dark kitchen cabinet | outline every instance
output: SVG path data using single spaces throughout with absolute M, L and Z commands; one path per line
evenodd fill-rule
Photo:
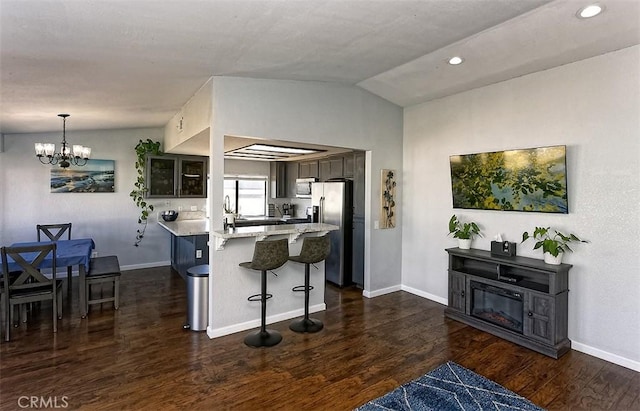
M 356 152 L 354 155 L 353 194 L 354 216 L 361 216 L 364 220 L 365 210 L 365 152 Z
M 345 155 L 345 166 L 347 157 L 354 159 L 353 168 L 353 247 L 352 255 L 353 257 L 352 272 L 352 279 L 360 287 L 364 287 L 364 264 L 365 222 L 365 159 L 364 152 L 355 152 L 357 153 Z
M 203 157 L 178 157 L 179 176 L 178 197 L 204 198 L 207 196 L 207 181 L 208 159 Z
M 355 158 L 356 154 L 354 153 L 350 153 L 343 156 L 343 177 L 348 178 L 352 178 L 354 177 L 355 169 Z
M 287 198 L 296 198 L 296 179 L 298 178 L 299 166 L 298 162 L 286 162 L 286 182 L 287 180 L 286 186 Z
M 162 156 L 148 156 L 145 169 L 148 191 L 145 197 L 152 198 L 181 197 L 202 198 L 206 198 L 207 194 L 207 182 L 208 160 L 206 157 L 193 156 L 185 156 L 166 155 Z
M 171 252 L 171 267 L 175 270 L 185 279 L 186 279 L 188 269 L 197 265 L 209 264 L 209 256 L 208 235 L 202 234 L 203 235 L 181 236 L 172 235 Z
M 333 178 L 340 178 L 344 177 L 344 160 L 343 156 L 334 156 L 319 160 L 319 177 L 320 181 L 326 181 Z
M 365 220 L 363 215 L 362 217 L 354 215 L 352 222 L 353 233 L 352 238 L 352 280 L 359 288 L 364 288 L 364 254 L 365 232 Z
M 288 198 L 287 187 L 287 166 L 286 162 L 270 162 L 270 194 L 272 198 Z
M 146 197 L 154 198 L 155 197 L 175 197 L 177 194 L 177 158 L 161 156 L 163 157 L 148 156 L 145 169 L 146 173 L 145 177 L 148 190 Z
M 571 349 L 571 342 L 568 338 L 568 272 L 571 266 L 567 264 L 555 265 L 546 264 L 541 260 L 518 256 L 514 257 L 496 256 L 485 250 L 451 248 L 446 250 L 449 254 L 449 274 L 448 305 L 445 310 L 446 316 L 557 359 Z
M 308 160 L 306 161 L 300 161 L 298 164 L 298 178 L 318 178 L 319 176 L 318 160 Z

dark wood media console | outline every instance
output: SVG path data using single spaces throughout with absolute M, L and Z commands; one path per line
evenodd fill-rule
M 446 316 L 554 358 L 558 358 L 570 350 L 571 342 L 567 337 L 568 307 L 568 271 L 572 266 L 568 264 L 550 265 L 540 260 L 524 257 L 509 257 L 493 256 L 486 250 L 450 248 L 445 250 L 449 253 L 448 288 L 448 306 L 445 310 Z

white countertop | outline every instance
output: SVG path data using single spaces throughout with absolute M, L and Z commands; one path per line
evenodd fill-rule
M 255 237 L 278 235 L 300 234 L 307 233 L 338 230 L 340 228 L 336 225 L 317 223 L 302 223 L 300 224 L 276 225 L 230 228 L 226 230 L 217 230 L 213 231 L 213 236 L 219 238 L 228 239 L 232 238 Z
M 282 235 L 289 235 L 289 243 L 295 243 L 302 234 L 311 233 L 319 233 L 322 235 L 330 231 L 338 230 L 339 226 L 329 224 L 315 223 L 304 223 L 300 224 L 274 225 L 263 226 L 243 227 L 235 228 L 231 227 L 225 230 L 218 230 L 211 232 L 215 239 L 215 249 L 218 251 L 224 250 L 224 246 L 228 240 L 242 238 L 253 238 L 257 241 L 263 240 L 269 236 Z
M 210 225 L 208 219 L 187 219 L 181 220 L 179 219 L 172 222 L 166 222 L 161 220 L 157 221 L 159 225 L 167 230 L 172 234 L 176 236 L 208 235 Z
M 273 225 L 242 227 L 234 228 L 230 227 L 226 230 L 216 230 L 212 232 L 214 237 L 226 240 L 233 238 L 260 237 L 265 237 L 275 235 L 293 235 L 298 236 L 305 233 L 308 233 L 339 230 L 339 227 L 335 225 L 318 223 L 303 223 L 299 224 Z M 172 222 L 158 221 L 159 225 L 164 228 L 172 234 L 177 236 L 207 235 L 210 230 L 209 219 L 191 219 L 181 220 L 179 219 Z

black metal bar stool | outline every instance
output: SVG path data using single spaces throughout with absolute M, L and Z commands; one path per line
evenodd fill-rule
M 255 245 L 253 258 L 251 262 L 245 262 L 238 264 L 242 267 L 261 271 L 261 293 L 248 297 L 248 301 L 261 301 L 261 326 L 260 330 L 247 335 L 244 340 L 245 344 L 252 347 L 269 347 L 278 344 L 282 339 L 281 334 L 274 330 L 270 330 L 266 329 L 266 303 L 268 299 L 272 298 L 272 295 L 267 293 L 267 271 L 279 268 L 287 262 L 289 255 L 287 238 L 282 240 L 264 241 L 257 241 Z
M 305 313 L 302 319 L 295 320 L 290 324 L 289 328 L 293 331 L 301 333 L 314 333 L 319 331 L 323 328 L 323 324 L 320 320 L 309 318 L 309 293 L 313 288 L 310 284 L 310 265 L 321 262 L 329 256 L 331 249 L 331 244 L 329 234 L 319 237 L 304 237 L 300 255 L 296 256 L 290 256 L 289 260 L 305 264 L 305 284 L 303 285 L 294 287 L 291 291 L 298 292 L 304 291 L 305 295 Z

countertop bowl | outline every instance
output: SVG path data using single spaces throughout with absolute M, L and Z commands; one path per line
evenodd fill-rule
M 177 218 L 179 213 L 173 210 L 169 210 L 161 213 L 161 215 L 164 221 L 168 222 L 175 221 Z

